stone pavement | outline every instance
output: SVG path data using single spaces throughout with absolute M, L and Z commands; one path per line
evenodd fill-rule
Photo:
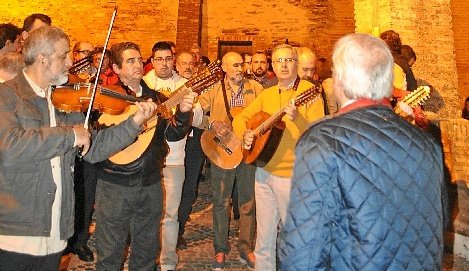
M 185 237 L 188 243 L 188 248 L 178 252 L 179 258 L 179 263 L 176 270 L 192 271 L 203 270 L 211 270 L 211 262 L 214 256 L 213 246 L 212 219 L 211 189 L 209 181 L 200 182 L 198 197 L 192 214 L 190 222 L 188 222 Z M 230 243 L 232 250 L 227 259 L 225 270 L 230 271 L 248 270 L 245 266 L 238 261 L 239 255 L 235 245 L 236 237 L 238 229 L 237 221 L 232 220 L 230 231 Z M 61 270 L 86 271 L 95 271 L 95 263 L 88 263 L 80 261 L 76 255 L 68 254 L 62 258 Z M 444 260 L 444 271 L 469 271 L 469 262 L 462 258 L 446 252 Z M 90 248 L 95 252 L 94 246 L 95 242 L 93 234 L 89 242 Z M 126 262 L 122 270 L 129 270 Z

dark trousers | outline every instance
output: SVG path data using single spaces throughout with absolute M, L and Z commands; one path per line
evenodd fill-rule
M 184 233 L 186 223 L 192 210 L 192 206 L 196 199 L 197 195 L 198 179 L 205 157 L 200 145 L 200 138 L 203 130 L 197 128 L 193 128 L 193 137 L 188 137 L 186 144 L 185 150 L 186 154 L 185 159 L 185 179 L 178 213 L 179 227 L 179 234 L 181 237 Z
M 88 162 L 83 160 L 76 161 L 75 170 L 75 180 L 74 184 L 75 196 L 75 233 L 69 241 L 69 248 L 78 248 L 87 244 L 90 237 L 89 230 L 92 220 L 92 215 L 94 208 L 97 180 L 97 176 L 94 164 Z
M 47 255 L 43 256 L 35 256 L 31 255 L 7 251 L 0 249 L 0 270 L 3 271 L 50 271 L 59 270 L 60 260 L 61 260 L 62 252 Z
M 113 270 L 120 270 L 123 261 L 123 257 L 129 235 L 130 235 L 130 243 L 131 253 L 129 257 L 129 270 L 148 271 L 153 271 L 155 266 L 155 261 L 160 251 L 160 228 L 163 206 L 163 199 L 162 186 L 161 182 L 148 186 L 122 186 L 108 182 L 99 179 L 96 191 L 96 244 L 97 258 L 96 271 Z
M 237 245 L 238 252 L 252 253 L 252 244 L 254 240 L 255 228 L 255 194 L 254 190 L 255 170 L 255 166 L 246 164 L 243 161 L 236 169 L 223 169 L 213 164 L 211 166 L 211 176 L 210 178 L 213 196 L 213 220 L 214 242 L 214 248 L 215 254 L 222 252 L 226 254 L 230 252 L 230 248 L 228 239 L 230 216 L 229 218 L 231 204 L 230 203 L 235 179 L 238 179 L 237 191 L 238 189 L 238 203 L 240 212 L 239 233 Z

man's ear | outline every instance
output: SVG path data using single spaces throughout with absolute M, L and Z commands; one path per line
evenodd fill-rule
M 41 64 L 42 66 L 45 62 L 47 64 L 49 60 L 41 53 L 37 55 L 36 58 L 36 62 Z
M 112 70 L 115 72 L 113 73 L 120 74 L 120 70 L 117 64 L 113 63 L 112 66 Z

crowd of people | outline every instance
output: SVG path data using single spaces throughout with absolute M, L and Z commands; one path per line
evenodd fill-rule
M 223 76 L 219 82 L 200 95 L 190 90 L 194 80 L 214 70 L 197 43 L 183 52 L 171 41 L 156 41 L 149 58 L 145 61 L 138 45 L 130 41 L 121 41 L 106 49 L 82 40 L 71 46 L 69 36 L 45 14 L 33 14 L 25 19 L 22 29 L 10 23 L 0 24 L 0 109 L 3 119 L 0 123 L 0 270 L 58 270 L 62 254 L 72 252 L 84 261 L 96 261 L 96 270 L 121 270 L 126 248 L 130 245 L 129 270 L 177 270 L 178 251 L 187 247 L 183 233 L 197 195 L 197 183 L 204 163 L 211 163 L 209 178 L 213 196 L 213 270 L 223 270 L 231 249 L 228 241 L 232 207 L 236 204 L 240 229 L 236 246 L 242 263 L 253 270 L 441 270 L 443 250 L 443 164 L 440 144 L 426 131 L 429 124 L 421 108 L 402 104 L 403 98 L 418 88 L 411 68 L 417 57 L 412 48 L 402 44 L 399 34 L 391 29 L 376 37 L 365 34 L 348 34 L 338 40 L 332 53 L 332 78 L 319 78 L 315 53 L 309 48 L 279 44 L 268 54 L 264 51 L 227 53 L 220 58 Z M 95 109 L 89 118 L 82 112 L 64 112 L 54 107 L 53 92 L 56 87 L 67 85 L 90 87 L 96 80 L 103 87 L 122 90 L 122 95 L 136 100 L 132 113 L 111 117 Z M 232 169 L 206 158 L 202 150 L 204 131 L 212 131 L 220 140 L 231 136 L 241 143 L 238 152 L 269 154 L 266 161 L 249 163 L 245 159 Z M 96 255 L 87 245 L 93 210 L 96 218 Z M 252 126 L 253 120 L 261 118 L 263 126 L 272 115 L 278 116 L 266 131 Z M 279 131 L 276 143 L 259 146 L 265 133 Z M 167 100 L 177 100 L 168 115 L 158 113 Z M 467 98 L 462 116 L 468 118 L 469 102 Z

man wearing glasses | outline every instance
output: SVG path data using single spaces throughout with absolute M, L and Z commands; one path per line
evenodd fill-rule
M 294 48 L 285 44 L 276 47 L 272 52 L 273 68 L 279 81 L 277 85 L 265 90 L 239 114 L 235 117 L 233 123 L 234 131 L 238 137 L 243 139 L 243 145 L 244 149 L 250 149 L 254 139 L 254 133 L 246 128 L 247 122 L 259 112 L 263 111 L 271 115 L 283 109 L 286 115 L 283 119 L 286 127 L 277 149 L 270 161 L 263 167 L 257 167 L 255 174 L 255 193 L 257 228 L 257 237 L 255 250 L 256 264 L 255 269 L 265 271 L 276 271 L 276 244 L 278 227 L 286 220 L 287 208 L 289 200 L 293 165 L 295 159 L 294 148 L 301 134 L 309 127 L 310 123 L 324 117 L 324 107 L 321 96 L 312 103 L 296 107 L 292 104 L 292 99 L 312 87 L 312 83 L 301 79 L 297 76 L 298 64 L 298 57 Z
M 74 64 L 83 59 L 91 56 L 94 50 L 94 46 L 91 43 L 87 42 L 76 42 L 73 48 L 73 58 Z M 81 70 L 76 74 L 79 78 L 84 80 L 85 81 L 89 81 L 89 79 L 93 76 L 92 71 L 91 65 L 88 65 Z M 91 64 L 91 58 L 89 62 Z
M 165 166 L 163 169 L 163 183 L 165 196 L 164 209 L 164 216 L 162 222 L 162 237 L 160 263 L 162 271 L 175 270 L 178 259 L 176 251 L 178 236 L 179 225 L 178 220 L 178 212 L 185 176 L 185 169 L 184 165 L 187 136 L 180 140 L 172 142 L 167 142 L 169 146 L 169 153 L 166 157 Z M 168 97 L 187 82 L 187 79 L 182 77 L 174 71 L 174 55 L 168 42 L 158 42 L 153 46 L 152 55 L 152 62 L 154 69 L 142 78 L 151 89 L 161 93 Z M 193 125 L 199 125 L 202 120 L 203 112 L 199 106 L 194 109 Z

